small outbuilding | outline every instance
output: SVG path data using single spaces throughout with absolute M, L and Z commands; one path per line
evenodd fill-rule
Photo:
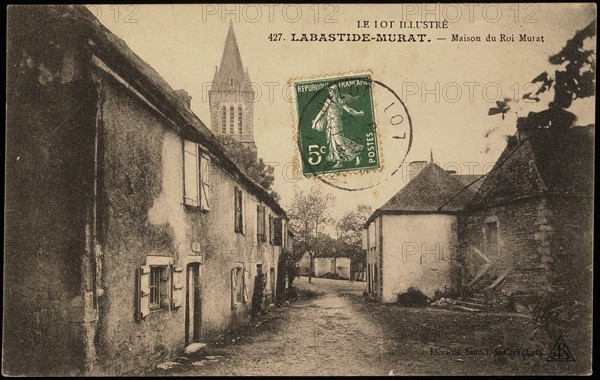
M 475 194 L 470 188 L 466 188 L 461 179 L 440 167 L 431 160 L 410 182 L 388 201 L 371 215 L 364 226 L 363 247 L 367 252 L 367 291 L 376 299 L 383 302 L 396 302 L 398 294 L 404 292 L 410 287 L 416 287 L 429 297 L 433 297 L 437 289 L 442 290 L 451 286 L 454 274 L 451 263 L 454 258 L 457 244 L 457 214 Z

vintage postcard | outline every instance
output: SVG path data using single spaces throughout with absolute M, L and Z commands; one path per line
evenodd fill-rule
M 130 376 L 591 375 L 592 359 L 597 9 L 594 3 L 515 3 L 463 4 L 416 3 L 412 4 L 222 4 L 16 5 L 7 6 L 7 42 L 2 374 L 8 376 Z

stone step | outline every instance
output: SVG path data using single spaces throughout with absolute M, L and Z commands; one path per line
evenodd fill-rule
M 460 301 L 456 301 L 455 305 L 470 307 L 481 309 L 484 309 L 488 306 L 482 303 L 476 302 Z
M 451 307 L 454 308 L 466 311 L 473 312 L 481 312 L 481 310 L 476 308 L 472 308 L 455 304 Z
M 464 299 L 468 302 L 470 302 L 478 304 L 485 305 L 486 304 L 483 298 L 475 297 L 467 297 Z

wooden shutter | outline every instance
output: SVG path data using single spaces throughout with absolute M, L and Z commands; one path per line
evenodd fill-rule
M 201 154 L 200 159 L 200 186 L 201 190 L 200 192 L 201 208 L 206 211 L 210 210 L 210 195 L 209 173 L 210 157 Z
M 172 300 L 171 304 L 172 310 L 183 306 L 184 294 L 184 285 L 183 287 L 184 279 L 184 268 L 179 266 L 172 266 Z
M 184 163 L 184 204 L 192 206 L 199 206 L 199 179 L 198 156 L 198 148 L 196 143 L 188 140 L 184 140 L 184 155 L 183 159 Z
M 239 191 L 238 187 L 234 187 L 234 231 L 237 232 L 241 232 L 240 218 L 241 212 L 241 206 L 239 196 Z
M 237 291 L 236 280 L 236 274 L 237 270 L 235 268 L 231 270 L 231 305 L 232 309 L 235 309 L 237 305 L 236 302 L 236 295 Z
M 278 217 L 274 219 L 274 230 L 273 237 L 274 245 L 279 246 L 283 244 L 282 234 L 283 230 L 282 225 L 282 217 Z
M 269 233 L 268 231 L 269 237 L 269 244 L 273 245 L 273 235 L 274 231 L 273 230 L 274 226 L 274 222 L 272 214 L 269 214 Z
M 257 210 L 256 214 L 257 216 L 256 220 L 257 236 L 257 241 L 261 241 L 262 233 L 261 214 L 261 206 L 259 205 L 258 204 L 256 210 Z
M 149 284 L 150 278 L 150 266 L 142 266 L 138 268 L 137 275 L 137 306 L 136 319 L 139 321 L 143 320 L 146 316 L 150 314 L 149 296 L 150 290 Z
M 244 197 L 241 188 L 240 190 L 240 196 L 241 204 L 242 216 L 241 221 L 242 233 L 245 234 L 247 233 L 247 208 L 246 206 L 247 202 L 246 197 Z
M 245 303 L 247 302 L 249 298 L 248 285 L 248 269 L 244 269 L 243 272 L 243 302 Z

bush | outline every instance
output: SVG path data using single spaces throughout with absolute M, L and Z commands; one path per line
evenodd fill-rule
M 407 290 L 403 292 L 398 294 L 397 299 L 397 303 L 402 306 L 415 307 L 422 306 L 426 306 L 429 304 L 429 300 L 427 296 L 421 292 L 417 287 L 411 286 Z
M 441 298 L 447 298 L 456 299 L 460 296 L 459 295 L 458 291 L 452 288 L 447 288 L 445 287 L 443 291 L 439 289 L 436 289 L 434 293 L 434 300 L 437 300 Z

